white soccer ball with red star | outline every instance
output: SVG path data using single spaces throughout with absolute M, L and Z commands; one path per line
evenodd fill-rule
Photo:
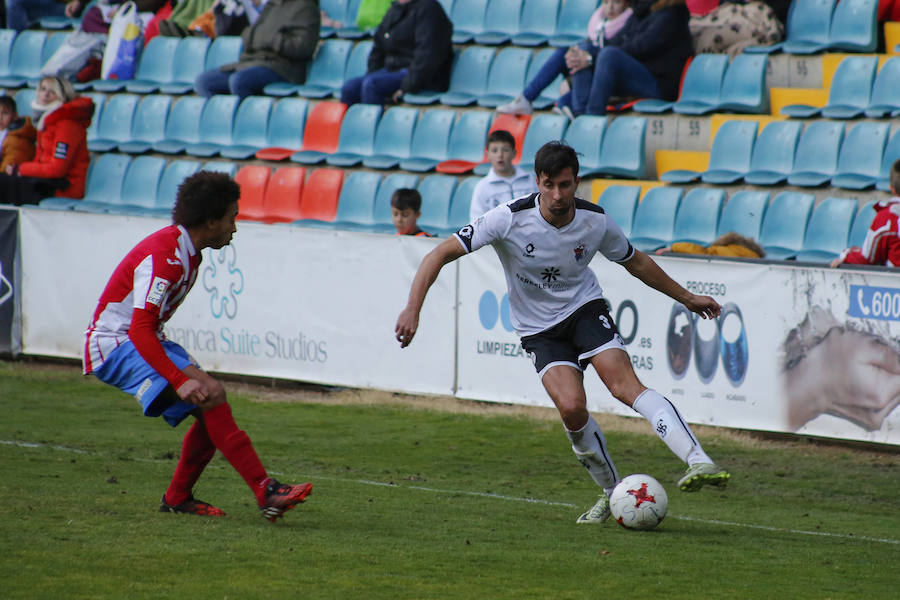
M 662 485 L 654 478 L 645 474 L 633 474 L 625 477 L 617 484 L 610 496 L 610 508 L 612 516 L 620 525 L 628 529 L 641 530 L 649 530 L 655 528 L 664 518 L 666 514 L 668 501 L 666 492 Z

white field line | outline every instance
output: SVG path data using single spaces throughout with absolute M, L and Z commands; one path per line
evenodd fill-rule
M 340 478 L 320 475 L 318 479 L 398 489 L 406 489 L 443 494 L 463 495 L 488 498 L 505 501 L 528 503 L 569 508 L 576 508 L 576 504 L 525 497 L 510 496 L 492 493 L 461 490 L 440 489 L 417 485 L 401 485 L 391 482 L 383 482 L 368 480 Z M 888 538 L 878 538 L 819 531 L 811 531 L 743 523 L 670 514 L 669 517 L 679 520 L 731 527 L 753 529 L 797 535 L 818 536 L 894 545 L 900 545 L 900 540 Z M 86 451 L 69 447 L 13 440 L 0 440 L 0 444 L 29 448 L 48 448 L 61 451 L 85 454 L 89 454 Z M 141 462 L 162 462 L 162 459 L 140 459 Z M 272 475 L 287 475 L 272 470 Z

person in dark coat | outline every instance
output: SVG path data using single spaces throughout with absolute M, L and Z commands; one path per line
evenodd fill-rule
M 445 91 L 449 88 L 450 72 L 453 60 L 452 33 L 452 24 L 437 0 L 395 0 L 375 32 L 373 46 L 368 59 L 367 74 L 347 80 L 342 87 L 341 101 L 348 105 L 356 103 L 383 104 L 389 101 L 399 102 L 404 93 L 413 93 L 425 90 Z

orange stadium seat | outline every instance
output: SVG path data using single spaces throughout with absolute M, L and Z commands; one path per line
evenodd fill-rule
M 264 200 L 266 189 L 270 175 L 270 169 L 264 166 L 252 165 L 246 165 L 239 170 L 235 178 L 241 189 L 238 220 L 263 220 L 265 216 Z
M 267 222 L 290 222 L 299 218 L 300 211 L 301 195 L 303 190 L 306 171 L 305 167 L 288 166 L 278 168 L 270 175 L 263 199 L 263 203 L 265 215 L 263 219 Z
M 321 168 L 314 171 L 309 177 L 303 190 L 298 219 L 313 219 L 330 222 L 335 220 L 340 192 L 343 181 L 344 171 L 340 169 Z

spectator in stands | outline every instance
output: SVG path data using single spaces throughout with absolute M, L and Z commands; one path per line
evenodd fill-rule
M 307 65 L 315 52 L 319 38 L 320 16 L 318 2 L 314 0 L 267 0 L 255 23 L 243 31 L 243 49 L 238 62 L 224 65 L 220 68 L 203 72 L 196 78 L 195 89 L 198 94 L 208 98 L 215 94 L 234 94 L 241 98 L 261 92 L 267 84 L 278 82 L 304 83 L 306 77 Z
M 67 14 L 68 4 L 65 0 L 5 0 L 6 20 L 6 28 L 17 31 L 21 31 L 38 22 L 42 18 L 52 16 L 62 16 Z
M 36 132 L 29 117 L 19 117 L 15 100 L 10 96 L 0 96 L 0 173 L 5 172 L 7 167 L 18 165 L 24 162 L 33 160 L 35 153 L 35 146 Z
M 900 158 L 892 164 L 889 177 L 892 197 L 875 204 L 876 214 L 871 224 L 861 248 L 854 246 L 843 251 L 840 256 L 831 263 L 831 267 L 837 267 L 841 264 L 848 264 L 879 265 L 893 267 L 900 266 L 900 211 Z
M 761 246 L 754 240 L 734 232 L 728 232 L 715 240 L 708 246 L 687 242 L 677 242 L 668 247 L 657 250 L 656 254 L 660 255 L 670 253 L 699 254 L 728 257 L 753 258 L 764 258 L 765 252 Z
M 395 0 L 376 29 L 365 75 L 347 80 L 342 87 L 341 101 L 348 105 L 361 102 L 371 104 L 384 104 L 388 102 L 400 102 L 404 93 L 413 93 L 425 90 L 446 91 L 449 86 L 451 68 L 453 59 L 452 34 L 452 24 L 437 0 Z
M 408 188 L 399 188 L 392 193 L 391 204 L 392 220 L 398 235 L 407 235 L 423 237 L 433 237 L 432 235 L 420 229 L 417 224 L 417 220 L 421 215 L 421 207 L 422 199 L 420 194 L 417 190 Z
M 493 208 L 538 191 L 537 184 L 534 176 L 512 162 L 516 154 L 514 137 L 507 130 L 495 130 L 488 135 L 486 144 L 487 156 L 491 166 L 489 173 L 476 184 L 472 196 L 469 222 L 473 222 L 479 217 Z
M 596 53 L 612 38 L 619 32 L 632 13 L 632 9 L 627 7 L 626 0 L 604 0 L 592 15 L 587 25 L 587 37 L 576 45 L 568 48 L 559 48 L 550 56 L 533 79 L 528 82 L 522 94 L 511 102 L 498 107 L 496 112 L 511 114 L 532 114 L 532 103 L 540 94 L 549 85 L 561 74 L 567 77 L 581 69 L 589 67 Z M 570 92 L 562 96 L 557 104 L 560 113 L 573 118 L 571 92 Z M 579 104 L 584 105 L 587 100 L 581 100 Z
M 392 3 L 392 0 L 361 0 L 356 17 L 356 26 L 361 31 L 366 31 L 377 28 Z
M 35 124 L 37 131 L 37 148 L 34 160 L 24 162 L 17 166 L 9 165 L 0 176 L 0 198 L 7 202 L 19 205 L 37 203 L 42 199 L 53 195 L 79 199 L 84 196 L 86 174 L 90 158 L 87 146 L 87 128 L 90 124 L 94 111 L 94 103 L 90 97 L 79 97 L 68 80 L 57 77 L 44 77 L 40 81 L 32 107 L 35 111 Z
M 784 37 L 786 20 L 790 1 L 785 0 L 686 0 L 691 15 L 690 28 L 695 53 L 727 53 L 733 57 L 741 53 L 746 47 L 754 45 L 771 45 L 781 41 Z

